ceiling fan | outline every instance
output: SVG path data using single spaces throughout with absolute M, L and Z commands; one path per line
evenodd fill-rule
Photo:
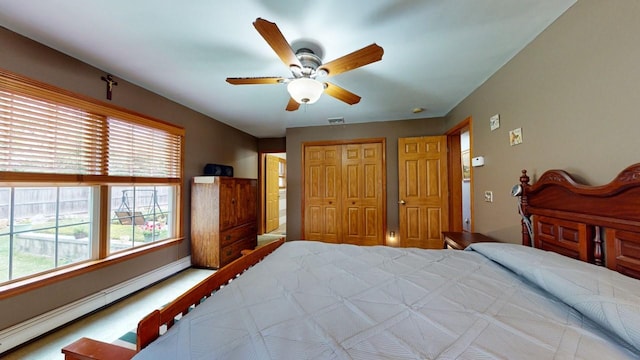
M 383 48 L 374 43 L 344 56 L 326 63 L 322 63 L 322 59 L 310 49 L 302 48 L 294 51 L 275 23 L 270 22 L 261 18 L 257 18 L 253 25 L 285 64 L 292 71 L 292 77 L 264 77 L 226 78 L 227 82 L 234 85 L 269 84 L 287 84 L 287 89 L 291 97 L 286 108 L 287 111 L 296 111 L 301 104 L 313 104 L 324 93 L 350 105 L 358 103 L 361 97 L 332 83 L 319 81 L 318 78 L 330 77 L 364 66 L 382 59 Z

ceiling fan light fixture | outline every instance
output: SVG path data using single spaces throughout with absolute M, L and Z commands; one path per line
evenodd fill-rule
M 324 84 L 316 80 L 309 78 L 298 78 L 289 82 L 287 89 L 291 97 L 297 102 L 301 104 L 312 104 L 316 102 L 320 97 L 324 91 Z

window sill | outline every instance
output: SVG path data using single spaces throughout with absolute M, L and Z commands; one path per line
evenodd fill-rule
M 78 264 L 70 265 L 67 267 L 56 269 L 46 273 L 37 275 L 5 284 L 0 286 L 0 300 L 8 298 L 46 286 L 109 266 L 169 247 L 177 245 L 183 241 L 184 237 L 165 240 L 126 251 L 119 252 L 103 259 L 97 260 L 91 260 Z

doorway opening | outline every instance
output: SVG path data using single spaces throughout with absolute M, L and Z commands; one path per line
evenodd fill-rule
M 258 247 L 263 243 L 272 241 L 280 238 L 286 236 L 286 189 L 287 185 L 286 176 L 286 152 L 277 152 L 275 153 L 261 153 L 260 158 L 260 220 L 258 230 Z
M 449 207 L 450 231 L 461 232 L 459 231 L 473 232 L 473 169 L 471 166 L 470 161 L 473 155 L 472 126 L 472 118 L 468 117 L 460 123 L 455 126 L 446 133 L 449 152 L 448 161 L 448 175 L 450 196 L 449 201 Z
M 462 177 L 461 185 L 462 189 L 462 225 L 463 231 L 471 232 L 471 203 L 470 205 L 471 197 L 471 160 L 470 137 L 470 133 L 468 128 L 463 128 L 460 134 L 461 155 Z

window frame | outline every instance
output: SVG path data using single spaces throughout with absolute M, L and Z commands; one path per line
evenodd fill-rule
M 96 187 L 97 196 L 94 200 L 94 208 L 98 213 L 95 225 L 98 238 L 97 253 L 92 254 L 94 258 L 56 268 L 40 273 L 13 280 L 0 284 L 0 299 L 8 297 L 107 266 L 134 258 L 173 245 L 184 240 L 183 219 L 184 170 L 185 128 L 82 95 L 13 73 L 0 68 L 0 89 L 42 99 L 104 116 L 106 121 L 110 118 L 163 131 L 180 137 L 179 152 L 179 168 L 177 177 L 164 177 L 91 175 L 17 172 L 0 171 L 0 185 L 17 187 L 34 186 L 62 186 L 71 184 Z M 157 185 L 174 187 L 175 208 L 174 213 L 175 237 L 135 247 L 111 254 L 109 252 L 109 227 L 110 211 L 109 200 L 111 185 L 132 186 Z

